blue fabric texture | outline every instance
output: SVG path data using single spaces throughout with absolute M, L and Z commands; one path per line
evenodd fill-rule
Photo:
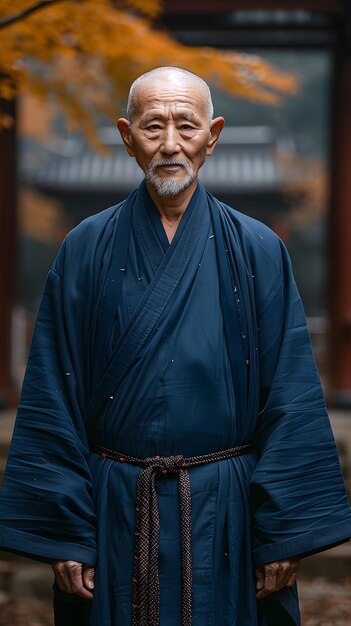
M 0 546 L 40 560 L 73 559 L 96 566 L 96 583 L 91 607 L 55 589 L 56 626 L 70 626 L 79 622 L 87 626 L 130 626 L 137 467 L 115 462 L 90 451 L 89 441 L 138 457 L 179 454 L 191 457 L 255 441 L 256 453 L 191 469 L 193 556 L 193 626 L 299 626 L 297 588 L 286 589 L 256 603 L 254 564 L 310 554 L 350 539 L 351 517 L 333 437 L 312 352 L 303 310 L 284 245 L 268 227 L 220 203 L 199 184 L 170 245 L 144 183 L 124 202 L 82 222 L 65 238 L 47 281 L 35 330 L 0 502 Z M 156 480 L 161 524 L 159 564 L 160 572 L 161 626 L 181 626 L 181 558 L 177 478 Z

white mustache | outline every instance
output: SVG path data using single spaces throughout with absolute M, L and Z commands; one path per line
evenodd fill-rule
M 183 161 L 178 160 L 180 161 L 162 160 L 164 161 L 158 161 L 150 165 L 150 171 L 154 171 L 160 167 L 167 166 L 179 166 L 184 168 L 187 169 L 187 164 Z

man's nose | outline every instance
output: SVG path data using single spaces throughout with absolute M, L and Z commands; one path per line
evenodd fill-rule
M 170 125 L 165 127 L 162 138 L 162 142 L 160 147 L 160 151 L 164 153 L 169 154 L 178 153 L 181 149 L 179 142 L 179 137 L 177 129 L 174 126 Z

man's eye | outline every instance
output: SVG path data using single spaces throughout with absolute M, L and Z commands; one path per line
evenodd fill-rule
M 160 125 L 158 124 L 152 124 L 148 126 L 148 129 L 151 130 L 156 130 L 160 129 Z
M 180 127 L 184 130 L 191 130 L 194 128 L 191 125 L 187 124 L 182 124 L 182 127 Z

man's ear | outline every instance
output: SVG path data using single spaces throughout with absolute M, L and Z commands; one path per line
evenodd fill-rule
M 206 152 L 207 156 L 211 155 L 213 152 L 222 130 L 225 122 L 223 117 L 218 117 L 210 121 L 210 135 L 208 143 L 206 148 Z
M 134 157 L 135 155 L 132 147 L 132 143 L 130 129 L 130 123 L 127 119 L 123 118 L 119 118 L 117 121 L 117 127 L 119 131 L 124 144 L 129 156 Z

